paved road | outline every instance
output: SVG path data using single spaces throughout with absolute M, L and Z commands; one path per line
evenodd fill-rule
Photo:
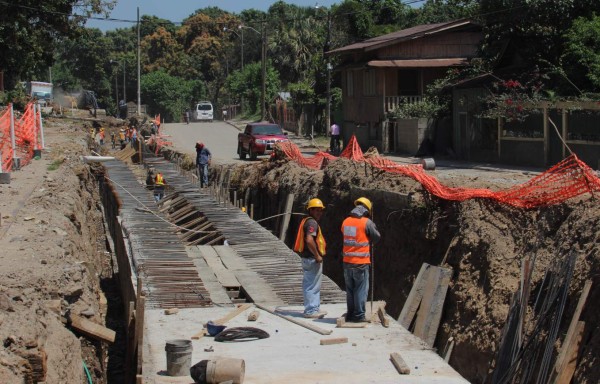
M 212 123 L 206 122 L 192 122 L 188 125 L 184 123 L 176 123 L 164 124 L 161 130 L 164 134 L 169 135 L 174 147 L 179 151 L 189 154 L 195 158 L 196 153 L 194 145 L 198 141 L 202 141 L 212 153 L 213 161 L 219 164 L 229 164 L 241 161 L 236 153 L 237 149 L 237 137 L 239 130 L 231 125 L 220 121 L 213 121 Z

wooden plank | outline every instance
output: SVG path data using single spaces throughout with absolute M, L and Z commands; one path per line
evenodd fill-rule
M 375 322 L 378 315 L 378 312 L 379 308 L 384 308 L 387 304 L 384 300 L 380 300 L 378 301 L 370 302 L 370 301 L 366 303 L 365 318 L 370 322 Z
M 280 314 L 274 311 L 259 304 L 255 303 L 256 307 L 274 315 L 280 317 L 289 321 L 295 324 L 303 327 L 320 334 L 324 335 L 328 335 L 332 333 L 332 331 L 323 329 L 312 324 L 295 319 L 291 317 Z
M 218 248 L 214 248 L 210 246 L 198 246 L 198 250 L 199 249 L 203 258 L 214 273 L 218 280 L 220 284 L 224 287 L 235 287 L 239 288 L 241 285 L 233 272 L 226 268 L 221 259 Z
M 443 305 L 452 273 L 450 269 L 432 266 L 430 275 L 425 288 L 415 323 L 414 334 L 424 340 L 431 348 L 434 344 L 442 314 Z
M 145 296 L 140 296 L 136 305 L 136 314 L 135 329 L 136 345 L 137 367 L 136 371 L 139 375 L 142 373 L 143 357 L 143 341 L 144 323 L 145 301 Z
M 115 341 L 116 332 L 103 326 L 95 323 L 87 319 L 71 314 L 70 317 L 71 326 L 77 330 L 81 333 L 94 339 L 104 341 L 112 344 Z
M 234 310 L 229 313 L 225 316 L 213 322 L 214 323 L 218 325 L 222 325 L 248 309 L 248 308 L 252 307 L 252 304 L 241 304 Z
M 398 318 L 398 322 L 405 328 L 409 330 L 421 302 L 423 294 L 424 287 L 430 272 L 431 265 L 424 263 L 421 267 L 401 312 Z
M 559 372 L 557 377 L 554 382 L 554 384 L 569 384 L 571 381 L 577 365 L 577 358 L 583 336 L 585 326 L 585 322 L 579 321 L 576 326 L 574 333 L 569 341 L 569 345 L 565 345 L 560 349 L 565 351 L 565 359 L 563 365 L 563 369 Z
M 345 321 L 338 325 L 337 323 L 336 326 L 338 328 L 366 328 L 369 323 L 367 322 L 354 323 L 352 322 L 345 322 Z
M 383 327 L 389 328 L 389 320 L 386 316 L 386 314 L 384 308 L 380 307 L 379 307 L 377 311 L 380 321 Z
M 399 353 L 394 352 L 390 354 L 390 359 L 395 367 L 401 375 L 402 374 L 410 374 L 410 369 Z
M 288 229 L 292 211 L 294 199 L 294 193 L 288 193 L 284 209 L 285 216 L 283 216 L 283 220 L 280 228 L 279 239 L 285 242 L 285 237 Z
M 568 347 L 567 346 L 571 344 L 571 340 L 576 333 L 579 321 L 579 319 L 584 307 L 591 288 L 591 281 L 587 280 L 585 284 L 581 294 L 576 308 L 570 323 L 567 333 L 563 342 L 564 348 L 562 347 L 556 360 L 553 377 L 563 372 L 566 366 L 567 362 Z
M 348 338 L 346 337 L 340 337 L 338 338 L 321 339 L 320 341 L 320 345 L 329 345 L 346 343 L 348 342 Z
M 207 331 L 204 327 L 202 330 L 197 333 L 193 335 L 192 335 L 191 339 L 196 340 L 200 339 L 206 335 L 207 333 Z

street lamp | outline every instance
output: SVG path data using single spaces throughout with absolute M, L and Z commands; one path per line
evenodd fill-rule
M 119 110 L 118 85 L 118 66 L 117 67 L 117 69 L 115 69 L 115 87 L 116 107 L 116 115 L 118 118 L 119 114 Z M 111 65 L 120 65 L 119 61 L 115 60 L 111 60 L 109 61 Z
M 331 80 L 331 70 L 333 69 L 331 64 L 328 59 L 326 62 L 327 77 L 326 92 L 326 124 L 325 131 L 328 132 L 330 128 L 331 124 L 331 90 L 330 86 Z M 325 55 L 328 50 L 329 52 L 331 41 L 331 14 L 329 9 L 326 9 L 327 17 L 327 36 L 324 48 L 323 56 L 325 60 Z M 318 9 L 321 7 L 318 5 L 314 8 Z

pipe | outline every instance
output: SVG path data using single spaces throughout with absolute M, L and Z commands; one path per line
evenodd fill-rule
M 81 156 L 81 160 L 86 163 L 97 162 L 104 162 L 116 160 L 115 157 L 109 156 Z

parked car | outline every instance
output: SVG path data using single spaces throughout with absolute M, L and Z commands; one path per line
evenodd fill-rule
M 238 133 L 238 143 L 237 152 L 240 158 L 241 159 L 245 159 L 247 154 L 252 161 L 259 155 L 266 155 L 272 153 L 276 143 L 290 141 L 287 137 L 287 133 L 284 133 L 280 126 L 276 124 L 267 122 L 257 122 L 253 123 L 247 124 L 243 132 Z
M 194 114 L 194 117 L 196 121 L 207 121 L 212 122 L 213 120 L 213 106 L 211 102 L 209 101 L 200 101 L 196 106 L 196 110 Z

